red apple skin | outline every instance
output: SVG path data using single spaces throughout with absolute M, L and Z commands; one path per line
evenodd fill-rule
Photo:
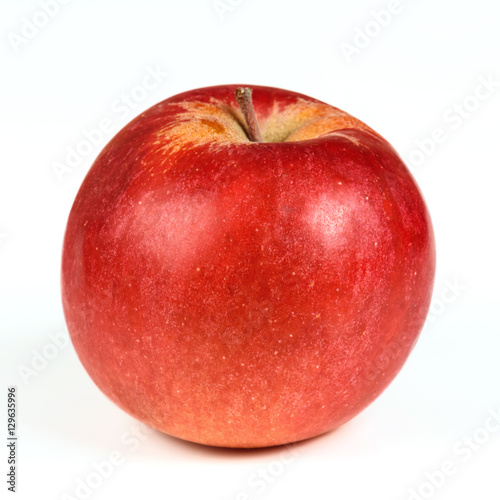
M 62 268 L 62 299 L 69 332 L 81 362 L 95 383 L 110 399 L 135 418 L 170 435 L 204 444 L 228 447 L 262 447 L 288 443 L 316 436 L 346 423 L 373 401 L 390 383 L 403 366 L 423 326 L 429 306 L 435 271 L 435 244 L 429 215 L 417 184 L 393 148 L 368 126 L 334 107 L 290 91 L 253 85 L 253 101 L 265 143 L 249 142 L 234 95 L 236 84 L 193 90 L 163 101 L 137 117 L 115 136 L 99 155 L 84 181 L 71 210 L 64 240 Z

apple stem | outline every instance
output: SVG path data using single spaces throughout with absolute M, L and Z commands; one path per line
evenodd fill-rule
M 247 131 L 250 141 L 255 142 L 263 142 L 252 101 L 252 89 L 248 87 L 238 87 L 235 92 L 236 99 L 244 117 L 247 127 Z

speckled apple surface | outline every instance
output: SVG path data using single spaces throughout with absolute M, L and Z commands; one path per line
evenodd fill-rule
M 84 180 L 71 211 L 65 235 L 62 266 L 62 298 L 68 329 L 81 362 L 98 387 L 123 410 L 154 428 L 189 441 L 225 447 L 261 447 L 287 443 L 319 435 L 347 422 L 376 398 L 399 372 L 418 338 L 428 310 L 435 271 L 435 248 L 430 218 L 418 186 L 394 149 L 368 126 L 336 108 L 298 93 L 253 85 L 253 101 L 264 142 L 250 142 L 234 94 L 237 85 L 197 89 L 169 98 L 144 112 L 118 133 L 102 151 Z

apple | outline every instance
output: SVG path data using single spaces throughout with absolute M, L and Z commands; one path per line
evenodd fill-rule
M 264 447 L 294 442 L 325 433 L 350 420 L 379 396 L 401 369 L 419 336 L 429 307 L 435 271 L 435 244 L 428 210 L 413 177 L 391 145 L 363 122 L 328 104 L 291 91 L 268 87 L 225 85 L 191 90 L 160 102 L 131 121 L 103 149 L 84 180 L 70 213 L 64 240 L 62 264 L 62 300 L 69 333 L 80 360 L 95 384 L 122 409 L 151 427 L 188 441 L 223 447 Z

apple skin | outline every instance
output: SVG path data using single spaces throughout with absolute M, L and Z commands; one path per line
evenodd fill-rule
M 82 364 L 99 388 L 122 409 L 151 427 L 188 441 L 223 447 L 263 447 L 299 441 L 332 430 L 354 417 L 377 397 L 400 371 L 419 335 L 429 307 L 435 272 L 435 244 L 428 211 L 414 179 L 391 145 L 362 122 L 332 106 L 295 92 L 253 85 L 253 103 L 265 142 L 250 142 L 234 94 L 237 84 L 198 89 L 180 94 L 155 105 L 123 128 L 102 151 L 84 180 L 71 211 L 64 240 L 62 267 L 62 300 L 69 333 Z

